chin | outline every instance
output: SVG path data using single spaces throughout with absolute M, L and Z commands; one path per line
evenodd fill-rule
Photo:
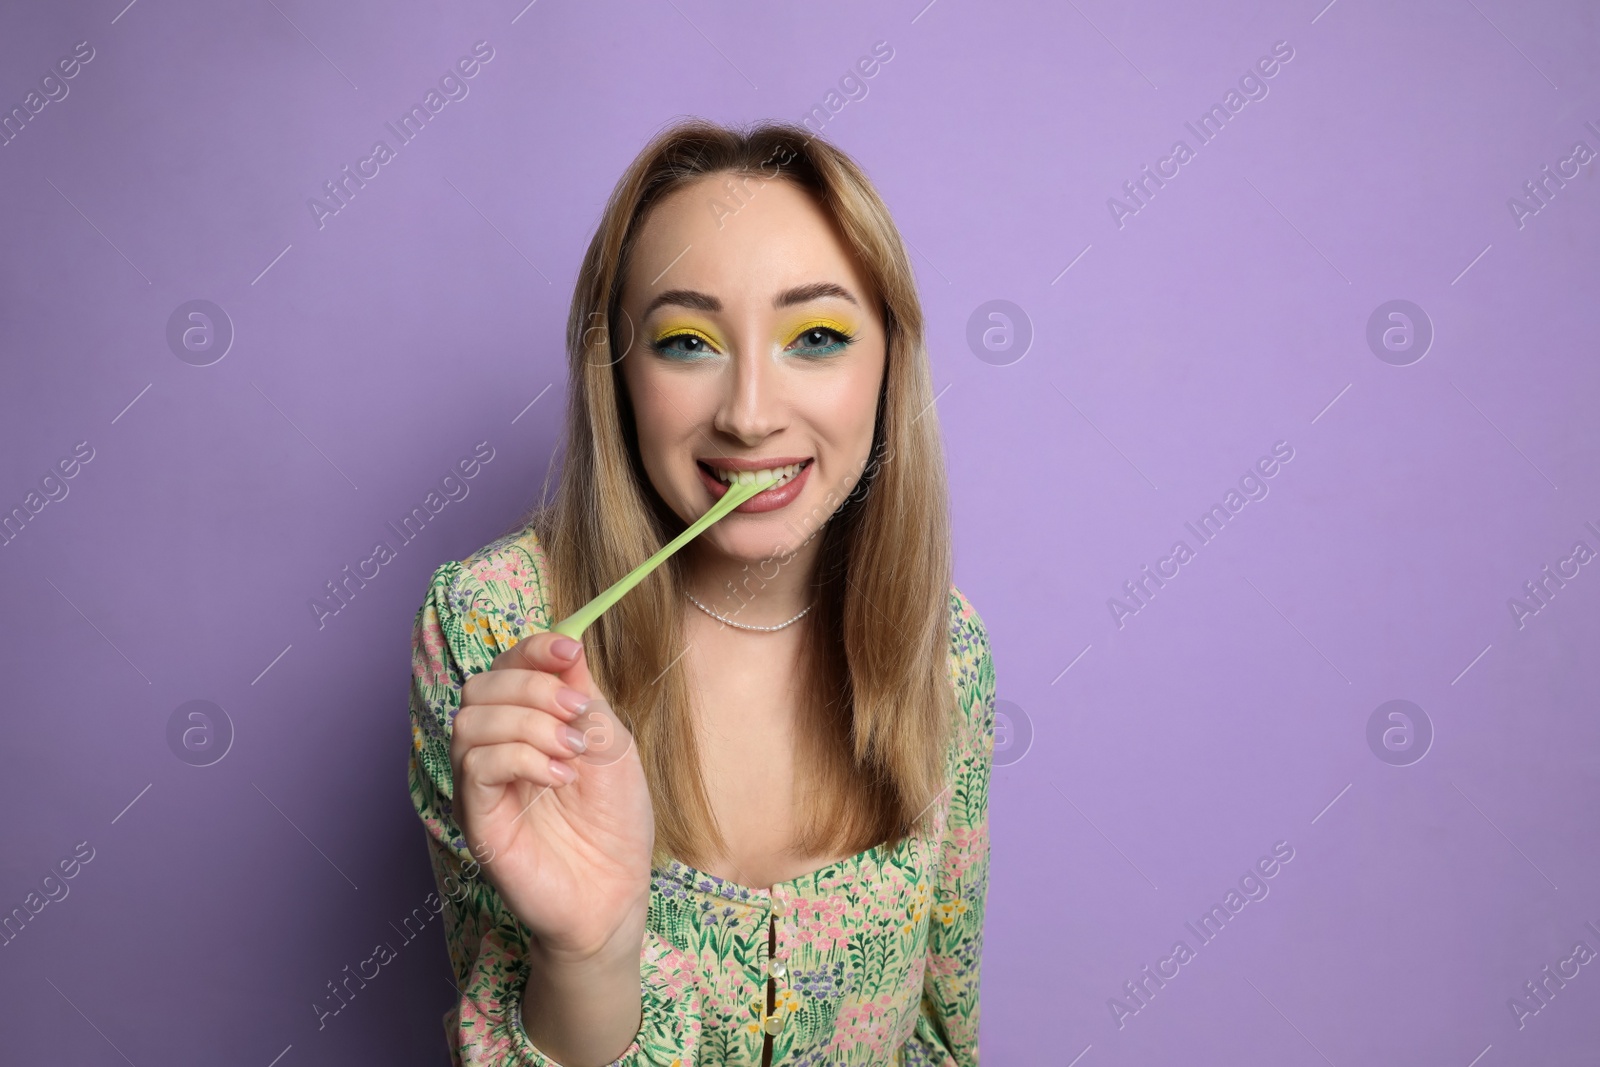
M 797 522 L 787 526 L 780 512 L 763 515 L 742 516 L 731 515 L 707 533 L 717 550 L 725 556 L 754 566 L 769 560 L 781 560 L 798 551 L 805 537 L 805 527 Z M 718 529 L 736 521 L 740 522 L 737 528 Z

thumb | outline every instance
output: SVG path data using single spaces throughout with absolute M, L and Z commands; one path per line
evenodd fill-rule
M 570 665 L 557 672 L 557 676 L 568 686 L 593 698 L 599 698 L 601 694 L 590 673 L 585 650 L 580 642 L 558 637 L 558 641 L 563 640 L 569 641 L 578 646 Z
M 493 666 L 537 670 L 556 676 L 562 683 L 592 699 L 602 696 L 590 673 L 584 650 L 580 641 L 549 631 L 541 631 L 524 638 L 494 660 Z

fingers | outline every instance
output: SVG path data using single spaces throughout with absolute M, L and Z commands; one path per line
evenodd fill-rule
M 486 671 L 469 676 L 462 687 L 461 707 L 484 704 L 516 705 L 543 710 L 570 722 L 591 697 L 586 693 L 573 689 L 551 674 L 530 669 L 506 668 Z
M 519 641 L 511 648 L 497 656 L 492 663 L 492 669 L 519 669 L 541 671 L 557 676 L 569 687 L 592 696 L 599 695 L 588 669 L 580 642 L 548 631 L 534 634 Z
M 572 721 L 569 728 L 581 731 L 585 740 L 585 747 L 579 761 L 590 766 L 606 766 L 624 758 L 633 748 L 633 736 L 602 697 L 586 704 L 581 714 Z
M 590 745 L 585 728 L 575 728 L 542 710 L 517 705 L 475 704 L 462 708 L 456 715 L 451 742 L 452 755 L 460 758 L 464 767 L 473 752 L 482 748 L 513 744 L 529 746 L 548 757 L 570 759 L 584 752 Z
M 466 787 L 496 791 L 516 782 L 525 781 L 542 786 L 559 787 L 573 780 L 577 774 L 563 761 L 549 756 L 524 743 L 510 742 L 479 746 L 468 750 L 462 758 L 462 777 Z

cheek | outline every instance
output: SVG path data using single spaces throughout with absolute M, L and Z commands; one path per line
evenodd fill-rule
M 626 389 L 641 449 L 647 458 L 658 447 L 666 429 L 665 416 L 672 410 L 663 398 L 661 376 L 654 373 L 652 368 L 634 353 L 629 353 L 623 364 L 623 383 Z
M 658 448 L 669 448 L 697 435 L 697 429 L 703 427 L 714 416 L 717 399 L 715 382 L 707 377 L 658 372 L 654 370 L 640 370 L 630 382 L 630 394 L 641 445 L 651 444 Z
M 811 380 L 797 392 L 808 421 L 825 441 L 838 450 L 840 460 L 860 461 L 871 448 L 882 369 L 879 363 L 875 365 L 856 365 L 824 380 Z
M 863 449 L 869 447 L 875 423 L 878 400 L 882 385 L 883 363 L 881 359 L 873 362 L 864 361 L 853 369 L 841 386 L 837 399 L 838 417 L 849 424 L 848 438 Z
M 628 388 L 641 455 L 646 469 L 660 490 L 670 484 L 696 480 L 690 459 L 695 441 L 700 440 L 697 429 L 710 419 L 705 407 L 716 400 L 706 383 L 687 376 L 662 373 L 663 369 L 646 364 L 625 370 L 624 377 Z

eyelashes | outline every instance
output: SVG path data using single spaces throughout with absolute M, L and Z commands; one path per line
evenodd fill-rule
M 678 328 L 651 342 L 650 347 L 659 354 L 667 359 L 685 362 L 697 361 L 715 352 L 715 343 L 708 337 L 697 330 Z
M 841 324 L 819 321 L 805 324 L 797 332 L 784 350 L 807 360 L 819 360 L 842 352 L 857 340 L 856 335 Z M 667 359 L 680 362 L 695 362 L 717 353 L 716 342 L 700 330 L 680 327 L 669 331 L 649 344 L 653 351 Z
M 805 358 L 814 359 L 833 355 L 843 351 L 856 340 L 855 335 L 844 328 L 822 323 L 806 324 L 786 350 L 793 351 Z

